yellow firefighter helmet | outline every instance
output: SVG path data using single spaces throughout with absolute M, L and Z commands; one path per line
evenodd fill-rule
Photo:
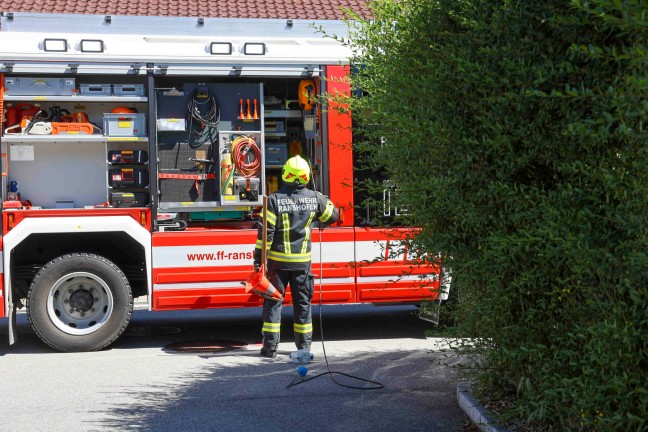
M 310 167 L 307 161 L 298 155 L 289 159 L 284 165 L 282 171 L 282 179 L 288 183 L 294 183 L 296 182 L 303 185 L 307 184 L 310 178 Z

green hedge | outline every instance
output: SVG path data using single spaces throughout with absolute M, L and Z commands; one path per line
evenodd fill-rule
M 355 147 L 367 167 L 384 170 L 398 186 L 400 201 L 410 212 L 404 222 L 425 228 L 415 240 L 423 249 L 452 258 L 458 336 L 469 337 L 473 343 L 460 348 L 475 360 L 477 377 L 483 389 L 498 398 L 515 397 L 510 414 L 548 430 L 648 430 L 648 298 L 648 43 L 648 1 L 583 1 L 377 0 L 371 3 L 375 17 L 370 22 L 351 15 L 349 44 L 355 51 L 353 62 L 360 65 L 351 85 L 364 93 L 351 101 L 357 128 L 366 139 Z

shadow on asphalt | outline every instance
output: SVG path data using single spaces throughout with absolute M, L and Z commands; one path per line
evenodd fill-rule
M 155 383 L 129 391 L 106 392 L 104 397 L 108 400 L 124 399 L 138 401 L 124 406 L 100 411 L 104 418 L 95 425 L 101 430 L 155 431 L 160 432 L 185 431 L 284 431 L 292 429 L 302 431 L 409 431 L 444 432 L 461 431 L 463 426 L 463 414 L 453 397 L 455 386 L 446 369 L 420 353 L 395 352 L 391 353 L 353 356 L 335 359 L 331 369 L 383 383 L 385 387 L 378 390 L 359 390 L 340 387 L 326 375 L 290 388 L 287 386 L 299 380 L 294 371 L 295 367 L 284 359 L 245 365 L 239 361 L 228 364 L 207 364 L 199 373 L 178 377 L 173 382 Z M 309 377 L 326 371 L 326 366 L 322 362 L 310 364 Z M 352 386 L 366 385 L 361 381 L 336 375 L 336 380 Z
M 150 431 L 162 432 L 223 431 L 262 431 L 267 432 L 291 430 L 342 431 L 411 431 L 442 432 L 463 431 L 464 417 L 455 400 L 456 389 L 452 371 L 442 363 L 445 354 L 424 349 L 383 351 L 376 350 L 359 353 L 355 350 L 341 351 L 329 358 L 331 370 L 382 383 L 383 389 L 359 390 L 339 386 L 327 375 L 287 388 L 298 379 L 295 365 L 289 362 L 285 351 L 275 360 L 259 358 L 258 347 L 251 346 L 260 342 L 260 308 L 177 312 L 135 311 L 129 329 L 108 349 L 114 352 L 159 349 L 159 355 L 144 379 L 135 376 L 131 385 L 102 386 L 94 389 L 105 403 L 90 413 L 83 430 Z M 426 346 L 425 332 L 434 327 L 416 316 L 416 308 L 409 306 L 386 307 L 354 306 L 323 306 L 324 337 L 327 342 L 368 341 L 373 346 L 397 346 L 397 339 L 423 339 L 419 346 Z M 54 352 L 38 339 L 31 329 L 24 313 L 18 316 L 19 342 L 11 347 L 7 345 L 7 320 L 0 320 L 0 354 L 37 354 Z M 248 349 L 223 353 L 173 353 L 164 348 L 169 344 L 196 340 L 235 340 L 248 345 Z M 292 342 L 292 310 L 286 307 L 282 321 L 282 342 Z M 309 365 L 308 379 L 328 370 L 323 356 L 318 355 L 315 362 Z M 350 386 L 374 385 L 336 374 L 335 379 Z M 315 344 L 321 343 L 318 307 L 314 307 Z M 115 357 L 136 361 L 138 356 Z M 124 373 L 130 373 L 126 363 Z

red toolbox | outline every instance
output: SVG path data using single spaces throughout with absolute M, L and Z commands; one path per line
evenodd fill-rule
M 119 150 L 115 151 L 108 151 L 108 161 L 115 164 L 124 163 L 146 163 L 148 160 L 148 155 L 146 151 L 134 150 Z
M 132 168 L 116 168 L 109 171 L 109 185 L 114 188 L 127 187 L 144 187 L 148 186 L 148 171 L 144 169 Z

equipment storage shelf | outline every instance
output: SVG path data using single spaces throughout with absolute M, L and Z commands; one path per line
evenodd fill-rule
M 51 209 L 58 208 L 83 208 L 87 206 L 101 205 L 108 201 L 106 163 L 105 165 L 107 146 L 105 139 L 101 144 L 89 143 L 80 139 L 74 140 L 59 141 L 52 145 L 44 145 L 33 139 L 7 144 L 7 176 L 9 184 L 14 183 L 23 200 L 29 200 L 35 208 Z
M 135 145 L 132 143 L 110 143 L 108 153 L 108 180 L 109 190 L 108 192 L 110 205 L 114 207 L 143 207 L 147 205 L 149 201 L 149 172 L 148 153 L 144 147 Z
M 80 103 L 85 102 L 96 102 L 119 103 L 129 103 L 148 102 L 148 97 L 124 96 L 87 96 L 83 95 L 65 96 L 10 96 L 8 95 L 3 99 L 8 102 L 41 102 L 45 101 L 58 102 L 76 102 Z
M 264 136 L 266 140 L 265 144 L 264 165 L 268 193 L 274 192 L 279 188 L 280 180 L 280 171 L 284 164 L 288 158 L 288 144 L 292 135 L 290 132 L 295 127 L 293 126 L 303 118 L 303 114 L 301 110 L 287 109 L 264 109 L 263 115 L 264 119 Z
M 115 137 L 100 135 L 94 135 L 72 134 L 66 135 L 62 134 L 60 135 L 6 135 L 1 138 L 3 142 L 11 144 L 20 143 L 51 143 L 74 142 L 95 143 L 116 142 L 116 141 L 123 142 L 148 142 L 148 137 Z
M 266 109 L 264 112 L 264 118 L 301 118 L 302 114 L 300 110 L 282 110 Z
M 146 122 L 149 98 L 146 94 L 144 77 L 94 76 L 73 77 L 41 76 L 26 77 L 18 75 L 5 77 L 4 105 L 11 113 L 12 124 L 5 127 L 0 138 L 5 165 L 4 188 L 11 184 L 23 201 L 29 201 L 34 209 L 82 209 L 104 207 L 114 198 L 116 167 L 106 163 L 110 151 L 147 151 L 149 142 L 148 126 Z M 140 188 L 136 191 L 121 190 L 119 207 L 145 206 L 149 201 L 148 189 Z M 124 177 L 118 184 L 123 190 L 130 185 L 128 167 L 122 166 Z M 148 164 L 142 164 L 137 173 L 148 170 Z M 30 130 L 26 131 L 25 120 L 32 122 Z M 124 200 L 136 194 L 138 199 Z
M 275 138 L 286 137 L 286 132 L 265 132 L 265 137 L 270 138 Z

